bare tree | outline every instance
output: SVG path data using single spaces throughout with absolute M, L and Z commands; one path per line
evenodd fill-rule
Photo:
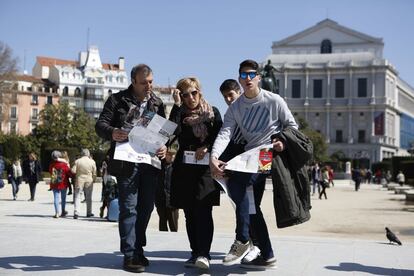
M 13 57 L 13 52 L 11 48 L 6 44 L 1 41 L 0 42 L 0 90 L 6 89 L 10 88 L 6 86 L 8 86 L 12 83 L 14 75 L 17 73 L 18 68 L 17 63 L 18 65 L 18 59 L 15 57 Z
M 15 57 L 13 57 L 13 52 L 11 48 L 6 44 L 0 41 L 0 135 L 2 131 L 2 126 L 3 122 L 9 121 L 9 109 L 11 103 L 15 103 L 17 94 L 12 92 L 12 88 L 16 80 L 15 77 L 18 69 L 17 67 L 18 59 Z

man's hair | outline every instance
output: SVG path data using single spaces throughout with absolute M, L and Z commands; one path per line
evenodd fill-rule
M 259 66 L 257 62 L 253 60 L 247 59 L 240 63 L 239 69 L 239 73 L 241 73 L 241 70 L 244 68 L 250 68 L 255 70 L 258 71 L 259 67 Z
M 220 89 L 221 93 L 227 92 L 233 90 L 239 93 L 240 93 L 241 90 L 240 86 L 236 80 L 232 79 L 226 79 L 221 85 L 219 89 Z
M 89 157 L 90 155 L 90 153 L 88 149 L 82 149 L 81 151 L 81 155 L 84 156 L 85 156 Z
M 151 74 L 152 74 L 152 70 L 148 65 L 144 64 L 139 64 L 135 66 L 134 66 L 131 71 L 131 82 L 133 79 L 134 81 L 137 74 L 141 74 L 141 73 L 147 76 Z

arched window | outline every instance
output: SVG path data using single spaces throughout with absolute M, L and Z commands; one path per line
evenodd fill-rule
M 332 52 L 332 44 L 330 40 L 326 39 L 321 42 L 321 54 L 333 53 Z
M 79 87 L 78 86 L 75 90 L 75 97 L 80 97 L 81 95 L 81 91 Z
M 63 89 L 63 96 L 68 96 L 68 88 L 66 85 Z
M 112 90 L 110 88 L 108 91 L 108 96 L 111 96 L 112 94 Z

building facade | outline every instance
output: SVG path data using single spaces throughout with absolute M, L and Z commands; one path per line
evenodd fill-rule
M 15 134 L 26 135 L 31 134 L 39 123 L 39 112 L 44 109 L 47 104 L 57 104 L 59 100 L 55 87 L 46 81 L 27 75 L 18 75 L 11 81 L 7 89 L 2 89 L 0 96 L 0 132 L 7 134 Z
M 102 110 L 105 101 L 110 94 L 118 92 L 128 87 L 128 78 L 125 69 L 125 59 L 120 57 L 117 64 L 102 63 L 100 58 L 99 49 L 95 46 L 91 46 L 87 52 L 80 52 L 78 60 L 65 60 L 47 57 L 38 57 L 32 71 L 34 77 L 50 81 L 57 85 L 57 92 L 61 98 L 61 102 L 67 102 L 71 106 L 84 109 L 86 113 L 90 114 L 92 117 L 97 118 Z
M 370 36 L 340 25 L 334 21 L 326 19 L 312 27 L 272 44 L 272 54 L 267 57 L 263 64 L 269 62 L 279 72 L 275 74 L 276 92 L 285 98 L 294 115 L 303 117 L 312 128 L 323 134 L 328 144 L 328 154 L 340 151 L 350 158 L 356 159 L 367 158 L 371 163 L 398 155 L 408 155 L 407 151 L 414 140 L 414 88 L 401 79 L 397 70 L 389 61 L 383 58 L 383 39 Z

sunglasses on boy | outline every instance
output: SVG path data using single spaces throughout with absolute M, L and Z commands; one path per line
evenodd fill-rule
M 194 97 L 199 93 L 197 92 L 199 91 L 195 90 L 193 91 L 192 91 L 188 93 L 182 93 L 180 94 L 182 98 L 188 98 L 190 95 L 191 93 L 192 97 Z
M 248 76 L 251 80 L 252 79 L 254 78 L 258 75 L 256 71 L 252 71 L 250 72 L 241 72 L 240 74 L 240 78 L 244 80 L 247 79 Z

